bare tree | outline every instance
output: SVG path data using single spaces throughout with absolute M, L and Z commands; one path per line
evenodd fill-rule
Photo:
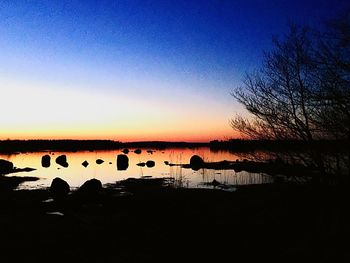
M 336 19 L 328 22 L 328 26 L 326 31 L 318 34 L 318 45 L 315 54 L 314 59 L 317 66 L 317 78 L 320 84 L 320 87 L 317 93 L 318 111 L 318 124 L 329 137 L 337 139 L 350 139 L 350 10 L 347 10 Z
M 252 116 L 250 120 L 237 116 L 231 120 L 231 125 L 234 129 L 251 138 L 278 139 L 290 139 L 313 140 L 318 131 L 315 121 L 314 110 L 315 104 L 313 100 L 314 85 L 313 74 L 315 67 L 312 57 L 313 48 L 308 36 L 308 30 L 305 28 L 299 28 L 296 26 L 291 26 L 290 31 L 285 40 L 281 41 L 274 39 L 274 50 L 265 54 L 265 58 L 263 68 L 258 72 L 246 75 L 243 86 L 235 89 L 232 94 L 240 103 L 242 103 Z
M 318 45 L 315 54 L 315 59 L 318 69 L 317 76 L 321 85 L 317 95 L 318 103 L 318 114 L 319 126 L 323 128 L 323 132 L 330 138 L 338 139 L 343 141 L 348 150 L 347 153 L 337 153 L 335 156 L 335 164 L 338 175 L 345 175 L 347 181 L 350 177 L 350 99 L 350 9 L 346 10 L 335 19 L 328 22 L 327 30 L 318 34 Z
M 350 147 L 350 12 L 348 11 L 336 19 L 328 23 L 327 29 L 322 32 L 292 25 L 288 33 L 283 40 L 273 39 L 273 50 L 265 54 L 263 66 L 260 71 L 247 74 L 242 86 L 235 88 L 232 94 L 247 110 L 251 115 L 250 119 L 237 115 L 231 121 L 231 126 L 244 136 L 253 139 L 272 139 L 276 140 L 293 139 L 309 142 L 321 139 L 329 139 L 342 140 Z M 342 163 L 348 166 L 347 171 L 350 172 L 350 152 L 346 155 L 342 153 L 336 155 L 335 161 L 321 153 L 309 148 L 310 165 L 317 167 L 321 175 L 326 174 L 327 166 L 332 168 L 336 162 L 338 174 Z

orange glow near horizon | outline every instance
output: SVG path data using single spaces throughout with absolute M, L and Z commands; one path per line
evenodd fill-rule
M 231 131 L 231 137 L 229 131 L 223 131 L 220 133 L 207 133 L 197 134 L 193 133 L 181 134 L 174 133 L 160 134 L 155 132 L 151 133 L 138 134 L 134 131 L 132 132 L 118 135 L 98 134 L 85 134 L 74 132 L 63 134 L 53 134 L 49 135 L 42 132 L 29 132 L 26 134 L 22 134 L 15 132 L 11 134 L 0 135 L 0 140 L 8 140 L 6 139 L 14 140 L 19 139 L 19 140 L 42 139 L 54 140 L 65 139 L 90 140 L 112 140 L 124 142 L 150 141 L 187 142 L 208 142 L 214 140 L 225 140 L 233 138 L 239 138 L 240 136 L 233 131 Z
M 229 127 L 229 112 L 219 102 L 212 100 L 202 100 L 197 96 L 181 98 L 182 103 L 178 106 L 178 100 L 174 100 L 175 96 L 154 101 L 136 96 L 132 98 L 116 94 L 85 93 L 81 91 L 49 88 L 40 88 L 27 83 L 25 89 L 18 85 L 10 85 L 2 95 L 2 102 L 0 106 L 0 121 L 1 125 L 0 134 L 0 140 L 13 139 L 107 139 L 125 142 L 132 141 L 174 141 L 205 142 L 213 140 L 224 140 L 239 136 Z
M 215 128 L 210 127 L 199 129 L 189 124 L 185 124 L 183 125 L 188 128 L 174 130 L 166 129 L 162 127 L 154 125 L 154 129 L 144 128 L 141 125 L 134 129 L 120 129 L 112 127 L 102 128 L 90 128 L 86 127 L 73 129 L 53 129 L 43 127 L 27 128 L 26 130 L 20 129 L 12 130 L 6 130 L 2 129 L 0 133 L 0 140 L 13 139 L 70 139 L 107 139 L 126 142 L 135 141 L 176 141 L 199 142 L 205 142 L 213 140 L 226 140 L 230 138 L 235 138 L 240 136 L 229 127 L 225 128 Z

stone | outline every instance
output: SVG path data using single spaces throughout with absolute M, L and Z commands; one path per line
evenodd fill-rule
M 201 157 L 197 155 L 193 155 L 190 159 L 190 165 L 193 170 L 198 170 L 204 165 L 204 161 Z
M 215 179 L 212 179 L 214 180 L 210 183 L 215 187 L 216 187 L 222 184 Z
M 150 160 L 146 162 L 146 166 L 149 168 L 150 168 L 155 166 L 155 162 L 151 160 Z
M 87 197 L 92 197 L 100 193 L 103 188 L 100 180 L 93 178 L 83 183 L 83 185 L 81 185 L 77 191 L 80 195 L 83 195 Z
M 57 177 L 55 178 L 54 178 L 50 186 L 50 188 L 49 190 L 53 199 L 57 201 L 57 200 L 61 200 L 65 199 L 70 191 L 70 187 L 68 183 L 64 180 L 58 177 Z
M 4 174 L 9 173 L 14 169 L 14 166 L 12 162 L 2 159 L 0 159 L 0 174 Z
M 105 161 L 101 159 L 97 159 L 96 162 L 96 164 L 101 164 Z
M 66 168 L 70 165 L 68 164 L 66 155 L 61 155 L 56 158 L 56 163 Z
M 50 155 L 43 155 L 41 161 L 42 167 L 46 168 L 50 167 L 51 162 L 51 158 Z
M 117 157 L 117 170 L 127 170 L 127 169 L 129 165 L 129 159 L 127 155 L 123 154 L 119 154 Z

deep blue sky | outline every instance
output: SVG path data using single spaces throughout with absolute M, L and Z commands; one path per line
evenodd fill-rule
M 38 93 L 56 94 L 71 98 L 82 98 L 76 105 L 74 99 L 66 110 L 58 103 L 49 103 L 55 110 L 56 121 L 52 121 L 52 115 L 40 118 L 34 117 L 40 110 L 14 112 L 5 119 L 0 119 L 5 128 L 0 137 L 23 136 L 41 128 L 43 137 L 50 135 L 60 137 L 79 136 L 84 128 L 99 137 L 114 138 L 123 138 L 122 134 L 134 130 L 132 138 L 161 139 L 176 131 L 191 140 L 195 137 L 209 139 L 217 137 L 229 136 L 228 118 L 236 111 L 241 111 L 229 94 L 233 86 L 239 85 L 245 72 L 258 67 L 264 50 L 271 48 L 271 36 L 284 34 L 290 21 L 302 24 L 317 25 L 323 20 L 333 16 L 339 11 L 349 6 L 348 1 L 312 1 L 261 1 L 113 1 L 32 1 L 0 0 L 0 91 L 7 102 L 14 98 L 15 94 L 25 94 L 26 100 L 21 104 L 23 108 L 31 108 L 30 100 L 40 105 Z M 36 123 L 33 127 L 23 126 L 21 116 Z M 44 132 L 42 128 L 50 124 L 52 128 Z M 97 101 L 83 96 L 98 97 Z M 102 116 L 106 116 L 103 121 L 95 122 Z M 81 118 L 84 113 L 92 117 Z M 78 106 L 82 111 L 74 111 Z M 146 129 L 144 125 L 154 127 Z

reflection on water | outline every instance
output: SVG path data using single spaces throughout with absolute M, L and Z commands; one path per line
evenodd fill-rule
M 178 166 L 171 166 L 165 165 L 164 161 L 168 161 L 171 163 L 183 164 L 188 163 L 192 155 L 196 154 L 200 156 L 207 162 L 213 162 L 225 160 L 234 160 L 239 159 L 239 157 L 227 151 L 212 152 L 208 147 L 194 149 L 182 148 L 148 151 L 142 150 L 141 154 L 134 153 L 132 148 L 128 154 L 129 160 L 129 165 L 127 170 L 117 170 L 116 161 L 118 154 L 122 154 L 120 150 L 107 151 L 61 152 L 46 152 L 24 153 L 12 155 L 0 155 L 0 158 L 13 162 L 16 167 L 30 167 L 38 169 L 27 173 L 10 174 L 21 176 L 35 176 L 40 178 L 41 180 L 33 182 L 26 182 L 19 187 L 24 188 L 31 188 L 46 187 L 50 185 L 53 178 L 59 177 L 65 180 L 73 187 L 78 187 L 91 178 L 99 179 L 104 184 L 114 182 L 132 177 L 137 178 L 144 176 L 161 177 L 174 177 L 177 184 L 187 187 L 203 187 L 204 183 L 212 182 L 214 179 L 222 183 L 235 185 L 269 183 L 273 181 L 269 176 L 262 174 L 250 174 L 246 172 L 241 172 L 237 173 L 232 170 L 215 170 L 201 169 L 197 171 L 182 168 Z M 69 165 L 66 169 L 55 162 L 55 158 L 62 154 L 66 154 Z M 41 157 L 48 153 L 51 157 L 51 166 L 47 168 L 41 167 Z M 155 166 L 151 168 L 137 166 L 138 163 L 150 161 L 149 160 L 155 161 Z M 86 168 L 82 164 L 85 160 L 90 164 Z M 104 162 L 100 164 L 95 163 L 97 159 L 102 159 Z

